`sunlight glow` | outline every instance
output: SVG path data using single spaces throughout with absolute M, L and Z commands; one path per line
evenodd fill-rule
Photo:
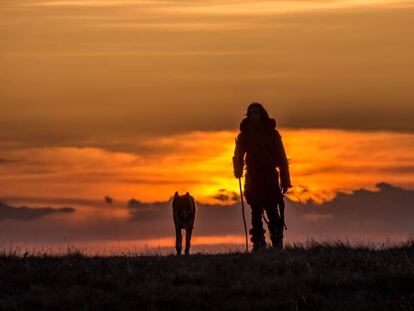
M 117 152 L 91 147 L 85 148 L 64 147 L 19 149 L 2 152 L 1 158 L 20 159 L 13 166 L 7 165 L 0 166 L 1 195 L 46 196 L 51 192 L 57 197 L 75 197 L 100 198 L 107 194 L 118 199 L 127 200 L 133 197 L 143 201 L 167 200 L 175 191 L 184 192 L 189 191 L 200 201 L 208 203 L 219 203 L 230 204 L 231 202 L 218 202 L 214 197 L 220 189 L 238 193 L 238 182 L 233 176 L 231 159 L 233 155 L 235 131 L 222 131 L 218 132 L 193 132 L 185 134 L 154 138 L 140 142 L 152 151 L 148 154 Z M 312 200 L 319 202 L 331 199 L 339 191 L 349 191 L 363 187 L 373 190 L 376 183 L 383 181 L 406 187 L 414 187 L 412 172 L 414 165 L 414 156 L 413 135 L 382 132 L 356 132 L 333 130 L 295 130 L 281 129 L 289 159 L 293 187 L 288 196 L 293 200 Z

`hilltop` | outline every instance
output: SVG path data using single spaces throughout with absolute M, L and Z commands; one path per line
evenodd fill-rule
M 305 245 L 288 246 L 284 251 L 267 251 L 256 254 L 231 253 L 211 255 L 197 254 L 186 257 L 166 256 L 134 256 L 88 257 L 76 251 L 63 256 L 28 254 L 21 256 L 3 253 L 0 257 L 0 310 L 95 310 L 229 310 L 414 310 L 414 242 L 399 245 L 376 248 L 365 246 L 352 246 L 339 242 L 335 244 L 312 243 Z

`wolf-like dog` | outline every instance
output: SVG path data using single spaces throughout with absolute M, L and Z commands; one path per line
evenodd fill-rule
M 177 255 L 181 255 L 182 247 L 182 229 L 186 229 L 185 255 L 189 255 L 190 247 L 190 242 L 195 219 L 196 210 L 196 206 L 194 198 L 187 192 L 185 195 L 179 195 L 178 192 L 175 192 L 172 203 L 173 215 L 176 233 L 176 247 Z

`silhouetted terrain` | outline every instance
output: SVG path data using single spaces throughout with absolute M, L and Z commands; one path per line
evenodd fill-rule
M 3 253 L 0 257 L 0 310 L 211 310 L 414 310 L 414 241 L 400 245 L 373 249 L 365 246 L 351 246 L 342 243 L 330 244 L 311 243 L 305 246 L 288 246 L 283 252 L 269 251 L 257 254 L 244 254 L 238 253 L 210 255 L 198 254 L 187 257 L 165 256 L 138 256 L 86 257 L 76 251 L 64 256 L 26 254 L 22 257 Z

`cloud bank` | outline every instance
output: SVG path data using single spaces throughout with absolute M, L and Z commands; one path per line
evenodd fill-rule
M 285 235 L 288 241 L 302 241 L 308 239 L 340 239 L 382 241 L 388 238 L 392 240 L 404 240 L 413 236 L 414 232 L 412 220 L 414 216 L 414 191 L 396 187 L 386 183 L 379 183 L 375 191 L 360 189 L 350 193 L 341 193 L 331 200 L 318 205 L 311 201 L 301 203 L 287 200 L 286 213 L 286 221 L 288 228 Z M 82 215 L 82 220 L 76 220 L 75 214 L 68 210 L 41 209 L 38 211 L 14 209 L 6 206 L 8 221 L 2 222 L 2 235 L 9 240 L 24 241 L 61 241 L 65 238 L 69 238 L 73 241 L 126 241 L 147 240 L 156 241 L 174 237 L 174 229 L 170 201 L 139 203 L 128 207 L 126 203 L 122 206 L 95 207 L 86 217 Z M 194 233 L 194 237 L 214 237 L 217 244 L 229 241 L 228 237 L 240 237 L 233 239 L 233 243 L 241 243 L 243 231 L 240 202 L 229 205 L 215 205 L 198 202 L 198 207 Z M 64 213 L 64 218 L 58 222 L 51 218 L 39 218 L 46 213 Z M 125 211 L 124 217 L 108 216 L 108 208 L 113 212 Z M 25 222 L 20 220 L 35 219 L 37 221 Z M 248 220 L 250 222 L 249 208 L 247 208 Z
M 22 207 L 15 207 L 2 202 L 0 202 L 0 221 L 11 220 L 28 221 L 35 220 L 50 214 L 59 213 L 66 214 L 75 212 L 75 209 L 70 207 L 53 208 L 49 207 L 33 208 L 24 206 Z
M 0 165 L 0 197 L 7 198 L 19 203 L 18 198 L 48 198 L 54 202 L 60 198 L 71 197 L 71 201 L 60 203 L 70 205 L 74 204 L 87 205 L 95 204 L 96 199 L 108 195 L 117 200 L 126 201 L 134 197 L 143 202 L 161 201 L 171 196 L 175 191 L 184 192 L 188 191 L 201 201 L 213 204 L 230 204 L 237 201 L 238 181 L 233 177 L 231 160 L 234 148 L 234 141 L 237 131 L 220 131 L 218 132 L 194 132 L 176 135 L 163 135 L 144 138 L 139 136 L 126 137 L 122 140 L 86 140 L 78 147 L 60 146 L 38 148 L 18 147 L 0 143 L 0 158 L 17 160 L 6 165 Z M 290 163 L 292 182 L 294 187 L 289 196 L 292 200 L 306 200 L 310 198 L 319 202 L 332 199 L 337 192 L 347 192 L 363 187 L 372 190 L 379 180 L 385 180 L 400 187 L 414 188 L 413 170 L 414 166 L 414 134 L 409 134 L 382 132 L 364 132 L 329 130 L 294 130 L 280 128 Z M 86 199 L 91 202 L 81 201 Z
M 357 190 L 351 193 L 340 193 L 332 200 L 319 204 L 310 201 L 301 203 L 287 200 L 286 219 L 288 226 L 287 236 L 299 238 L 330 238 L 349 237 L 365 239 L 371 237 L 394 237 L 407 238 L 414 233 L 413 221 L 414 217 L 414 190 L 408 190 L 385 183 L 378 183 L 375 191 L 363 189 Z M 232 235 L 241 233 L 240 202 L 227 206 L 198 203 L 198 212 L 196 232 L 201 235 Z M 158 203 L 153 206 L 149 205 L 146 209 L 135 210 L 131 216 L 133 221 L 138 223 L 170 221 L 170 201 L 163 204 Z

